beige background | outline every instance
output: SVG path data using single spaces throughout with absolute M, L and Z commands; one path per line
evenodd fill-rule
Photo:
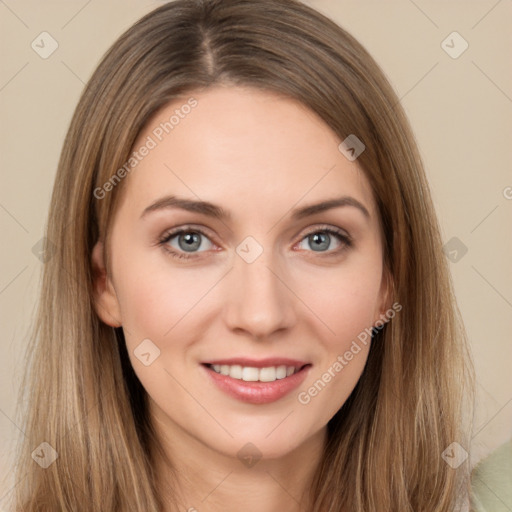
M 512 178 L 510 157 L 512 125 L 512 73 L 510 63 L 512 44 L 512 4 L 511 0 L 469 1 L 411 0 L 377 1 L 316 0 L 308 2 L 341 24 L 365 45 L 390 78 L 412 123 L 425 163 L 446 243 L 455 236 L 469 249 L 451 268 L 459 303 L 473 348 L 478 384 L 478 404 L 472 448 L 472 464 L 512 436 L 512 346 L 509 339 L 512 328 Z M 0 477 L 8 475 L 0 490 L 0 511 L 6 508 L 14 482 L 11 475 L 13 442 L 21 434 L 15 414 L 15 400 L 22 367 L 26 336 L 35 306 L 41 264 L 31 249 L 42 237 L 60 149 L 79 94 L 105 50 L 129 25 L 162 2 L 129 0 L 79 1 L 0 0 L 0 31 L 3 51 L 0 74 L 1 144 L 0 224 L 2 236 L 0 287 L 1 328 L 0 347 Z M 440 44 L 455 30 L 470 44 L 467 50 L 455 59 L 446 53 Z M 44 60 L 31 48 L 31 44 L 45 30 L 58 42 L 58 49 Z M 461 44 L 447 39 L 455 52 Z

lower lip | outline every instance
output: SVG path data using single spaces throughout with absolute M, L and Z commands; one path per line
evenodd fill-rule
M 232 397 L 244 402 L 254 404 L 264 404 L 276 401 L 290 393 L 302 384 L 308 373 L 311 365 L 306 366 L 296 373 L 290 376 L 270 382 L 249 382 L 223 375 L 216 372 L 206 365 L 202 365 L 209 377 L 220 389 Z

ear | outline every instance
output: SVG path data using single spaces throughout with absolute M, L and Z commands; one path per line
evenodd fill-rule
M 95 245 L 92 252 L 91 261 L 93 272 L 93 277 L 94 303 L 95 311 L 103 322 L 113 327 L 120 327 L 122 324 L 119 304 L 116 293 L 111 280 L 107 273 L 105 266 L 104 253 L 104 245 L 102 241 L 98 241 Z
M 383 323 L 386 323 L 391 319 L 387 317 L 386 312 L 392 308 L 393 298 L 393 280 L 390 271 L 384 266 L 382 276 L 380 292 L 379 293 L 379 306 L 374 319 L 373 320 L 373 327 L 378 321 L 377 327 Z

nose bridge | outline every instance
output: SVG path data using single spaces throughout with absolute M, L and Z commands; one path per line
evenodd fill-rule
M 294 320 L 294 313 L 293 294 L 282 281 L 283 277 L 280 272 L 277 257 L 270 248 L 263 251 L 263 247 L 252 240 L 246 240 L 237 247 L 234 262 L 233 269 L 230 273 L 230 277 L 226 317 L 231 329 L 240 328 L 257 337 L 266 337 L 276 330 L 291 326 Z

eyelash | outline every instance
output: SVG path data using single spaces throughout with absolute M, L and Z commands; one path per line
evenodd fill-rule
M 166 233 L 159 239 L 158 244 L 170 255 L 175 258 L 188 260 L 197 258 L 199 256 L 189 255 L 184 255 L 187 253 L 180 253 L 169 248 L 168 242 L 180 234 L 189 233 L 194 233 L 199 234 L 207 238 L 210 238 L 202 229 L 186 226 Z M 306 233 L 300 241 L 314 234 L 321 233 L 326 233 L 334 236 L 345 245 L 339 249 L 322 254 L 326 257 L 336 256 L 352 247 L 353 242 L 350 236 L 339 230 L 326 226 L 322 226 L 308 233 Z M 306 251 L 310 253 L 314 251 Z

